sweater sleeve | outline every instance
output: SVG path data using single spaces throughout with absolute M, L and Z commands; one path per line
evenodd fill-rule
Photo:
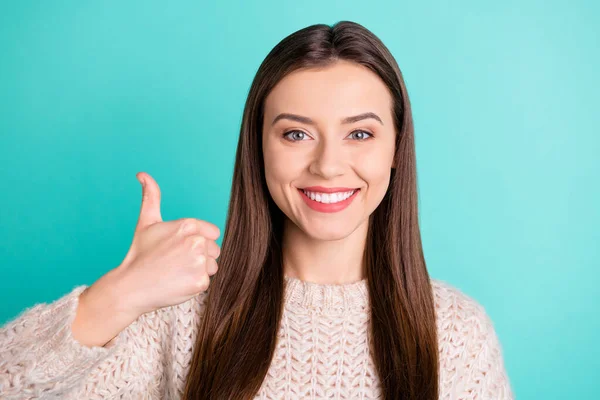
M 88 347 L 79 343 L 72 335 L 71 326 L 74 320 L 80 295 L 88 286 L 76 286 L 71 292 L 49 304 L 42 303 L 25 310 L 17 317 L 0 328 L 0 399 L 67 398 L 67 394 L 83 386 L 91 372 L 99 368 L 116 370 L 123 367 L 123 359 L 132 353 L 130 340 L 131 330 L 141 322 L 139 318 L 104 347 Z M 97 384 L 114 387 L 128 383 L 118 382 L 118 378 L 124 374 L 118 373 L 112 382 L 107 378 Z M 102 393 L 103 388 L 95 388 Z
M 492 321 L 482 305 L 474 302 L 473 314 L 468 322 L 470 326 L 466 331 L 468 335 L 465 350 L 463 377 L 463 391 L 461 399 L 500 400 L 513 400 L 514 396 L 504 364 L 503 351 Z

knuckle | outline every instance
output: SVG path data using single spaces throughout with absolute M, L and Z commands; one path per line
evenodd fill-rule
M 193 249 L 195 242 L 195 238 L 192 236 L 186 236 L 185 238 L 184 236 L 183 242 L 184 246 L 189 249 Z
M 195 235 L 193 236 L 189 236 L 184 239 L 186 246 L 187 250 L 188 249 L 193 253 L 198 255 L 202 255 L 206 253 L 205 237 Z
M 194 233 L 196 229 L 196 225 L 195 221 L 191 218 L 185 218 L 181 220 L 179 227 L 179 232 L 182 234 L 189 234 Z
M 194 254 L 197 258 L 205 257 L 206 256 L 206 252 L 204 248 L 200 246 L 198 246 L 192 250 Z
M 197 264 L 202 265 L 206 265 L 206 256 L 204 254 L 200 254 L 196 256 L 196 260 Z
M 195 242 L 194 246 L 202 250 L 203 251 L 206 246 L 206 239 L 202 236 L 196 236 L 195 238 Z
M 203 291 L 207 290 L 210 284 L 210 280 L 208 275 L 206 274 L 204 274 L 196 280 L 196 286 L 199 290 Z
M 189 235 L 184 238 L 183 241 L 185 244 L 189 249 L 193 249 L 197 247 L 200 243 L 199 242 L 199 236 L 195 235 Z

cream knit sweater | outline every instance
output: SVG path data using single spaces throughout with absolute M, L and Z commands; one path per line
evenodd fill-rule
M 79 295 L 87 286 L 78 286 L 64 296 L 49 304 L 42 303 L 25 310 L 16 318 L 0 328 L 0 399 L 177 399 L 181 397 L 190 362 L 199 320 L 204 310 L 205 292 L 181 304 L 144 314 L 123 331 L 106 347 L 86 347 L 74 340 L 71 331 Z M 327 285 L 308 282 L 285 276 L 285 308 L 279 332 L 277 350 L 256 399 L 375 399 L 381 396 L 378 378 L 368 348 L 369 301 L 366 280 L 342 285 Z M 436 307 L 440 363 L 440 399 L 477 399 L 481 400 L 514 399 L 504 365 L 502 350 L 491 320 L 481 305 L 448 283 L 432 279 Z

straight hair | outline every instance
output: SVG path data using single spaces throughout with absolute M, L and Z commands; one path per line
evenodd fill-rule
M 339 60 L 351 61 L 366 67 L 377 74 L 388 88 L 393 100 L 392 112 L 396 134 L 394 160 L 389 187 L 382 201 L 370 216 L 365 248 L 366 274 L 370 302 L 369 345 L 385 399 L 438 399 L 439 366 L 436 321 L 432 288 L 423 253 L 418 218 L 416 162 L 413 121 L 409 99 L 400 69 L 390 51 L 372 32 L 356 22 L 341 21 L 333 25 L 316 24 L 297 31 L 286 37 L 273 48 L 261 64 L 251 85 L 244 109 L 235 161 L 229 206 L 219 260 L 219 272 L 212 277 L 184 391 L 184 399 L 251 399 L 257 394 L 267 373 L 276 348 L 277 335 L 283 312 L 285 284 L 282 261 L 283 214 L 271 198 L 266 184 L 262 148 L 262 131 L 265 98 L 277 83 L 288 74 L 298 69 L 327 67 Z

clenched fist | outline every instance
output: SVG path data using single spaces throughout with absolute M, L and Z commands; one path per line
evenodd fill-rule
M 138 221 L 131 246 L 124 260 L 115 270 L 122 301 L 128 312 L 139 315 L 165 307 L 180 304 L 208 289 L 210 282 L 209 277 L 215 274 L 218 269 L 216 260 L 221 252 L 215 241 L 220 235 L 219 227 L 206 221 L 189 218 L 163 222 L 160 209 L 161 196 L 159 187 L 153 178 L 146 173 L 140 172 L 136 176 L 142 185 L 142 203 Z

